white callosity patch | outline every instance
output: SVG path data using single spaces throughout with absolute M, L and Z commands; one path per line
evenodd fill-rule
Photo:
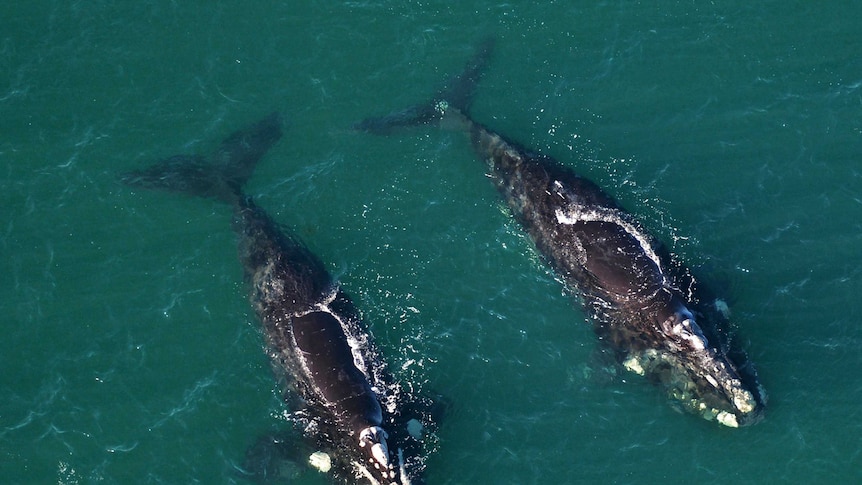
M 754 397 L 749 391 L 740 389 L 734 389 L 732 392 L 734 406 L 743 413 L 748 413 L 754 411 L 756 404 Z
M 662 330 L 666 335 L 676 337 L 686 342 L 696 350 L 704 350 L 707 346 L 707 341 L 701 329 L 695 321 L 693 316 L 688 309 L 682 308 L 676 312 L 663 322 L 661 326 Z
M 319 470 L 320 472 L 327 473 L 331 470 L 332 464 L 331 457 L 327 453 L 320 451 L 316 451 L 309 456 L 308 460 L 310 465 Z
M 624 368 L 634 373 L 642 376 L 645 375 L 645 370 L 641 364 L 641 361 L 636 354 L 630 354 L 623 362 Z
M 730 413 L 722 411 L 716 417 L 716 419 L 719 423 L 729 427 L 737 428 L 739 425 L 736 416 Z
M 394 477 L 394 472 L 390 471 L 389 453 L 386 439 L 388 435 L 380 426 L 372 426 L 364 429 L 360 432 L 359 443 L 360 447 L 370 446 L 370 450 L 375 467 L 391 477 Z
M 672 376 L 668 395 L 675 400 L 681 402 L 684 407 L 708 420 L 715 420 L 721 424 L 730 427 L 739 427 L 736 414 L 710 406 L 698 396 L 696 384 L 683 373 L 674 372 Z M 623 366 L 628 370 L 639 375 L 645 375 L 661 369 L 678 369 L 682 366 L 673 355 L 653 349 L 648 349 L 641 352 L 630 353 L 623 362 Z M 754 409 L 754 400 L 749 392 L 742 390 L 737 390 L 733 383 L 726 383 L 725 387 L 730 387 L 734 406 L 743 414 L 750 412 Z M 717 387 L 716 377 L 706 376 L 709 382 Z
M 692 319 L 686 319 L 681 323 L 681 328 L 677 329 L 677 326 L 674 327 L 675 331 L 684 339 L 688 341 L 695 349 L 700 350 L 705 349 L 707 343 L 695 321 Z

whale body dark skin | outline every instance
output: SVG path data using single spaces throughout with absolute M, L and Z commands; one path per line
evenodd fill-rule
M 662 246 L 642 228 L 637 219 L 594 183 L 577 175 L 554 159 L 530 151 L 471 119 L 466 113 L 472 92 L 491 54 L 491 43 L 484 43 L 461 75 L 455 78 L 429 102 L 392 115 L 362 120 L 355 128 L 384 135 L 397 127 L 435 123 L 466 132 L 477 155 L 487 163 L 492 181 L 545 260 L 579 296 L 600 339 L 612 349 L 625 368 L 664 386 L 670 396 L 688 411 L 732 427 L 750 424 L 759 419 L 766 398 L 744 353 L 730 346 L 726 318 L 708 307 L 713 303 L 688 269 L 672 260 Z
M 292 414 L 292 422 L 320 453 L 311 455 L 314 465 L 323 471 L 331 469 L 335 480 L 346 483 L 393 484 L 420 484 L 424 462 L 419 438 L 410 434 L 407 427 L 412 418 L 404 410 L 410 404 L 390 375 L 366 328 L 349 298 L 332 279 L 319 259 L 296 237 L 276 223 L 241 190 L 259 160 L 281 136 L 281 118 L 275 114 L 229 136 L 211 157 L 175 156 L 145 169 L 124 174 L 123 181 L 131 186 L 174 191 L 217 199 L 231 204 L 234 209 L 233 226 L 239 241 L 239 256 L 251 289 L 251 302 L 263 325 L 268 350 L 276 367 L 304 406 Z

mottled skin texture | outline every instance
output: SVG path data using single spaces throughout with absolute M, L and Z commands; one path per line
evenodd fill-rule
M 342 483 L 419 484 L 424 466 L 421 442 L 408 433 L 407 426 L 412 417 L 427 424 L 427 415 L 410 415 L 404 410 L 416 411 L 386 371 L 386 367 L 350 300 L 334 283 L 323 265 L 300 240 L 277 224 L 241 190 L 262 156 L 281 138 L 281 117 L 275 112 L 260 121 L 229 135 L 209 157 L 194 155 L 174 155 L 147 168 L 123 174 L 122 181 L 131 186 L 172 191 L 216 199 L 234 207 L 234 229 L 238 235 L 240 259 L 251 287 L 251 300 L 256 313 L 262 322 L 268 350 L 289 387 L 289 393 L 300 406 L 291 416 L 292 424 L 313 444 L 313 450 L 325 451 L 332 460 L 332 477 Z M 255 470 L 258 478 L 269 478 L 279 466 L 264 462 L 262 475 Z M 298 449 L 298 444 L 268 438 L 270 444 Z M 294 452 L 277 452 L 282 456 L 308 460 Z M 255 457 L 274 454 L 256 449 Z
M 576 290 L 591 316 L 597 333 L 617 354 L 621 362 L 633 357 L 644 362 L 643 371 L 647 377 L 666 386 L 673 397 L 683 400 L 684 407 L 709 419 L 718 418 L 724 425 L 750 424 L 759 415 L 761 404 L 759 390 L 749 389 L 728 357 L 720 328 L 711 326 L 705 330 L 695 321 L 705 315 L 698 310 L 697 284 L 686 269 L 672 262 L 660 245 L 644 231 L 632 215 L 592 182 L 575 174 L 551 158 L 531 153 L 454 110 L 444 115 L 453 117 L 464 126 L 477 153 L 488 161 L 491 178 L 517 219 L 529 234 L 541 254 L 570 287 Z
M 715 300 L 708 297 L 687 268 L 674 263 L 663 248 L 641 228 L 636 219 L 594 183 L 573 173 L 551 158 L 530 152 L 470 119 L 467 113 L 476 86 L 489 61 L 494 41 L 482 42 L 462 73 L 450 79 L 432 100 L 386 116 L 368 118 L 354 125 L 357 130 L 386 135 L 400 127 L 433 124 L 467 133 L 478 155 L 488 162 L 491 178 L 515 216 L 529 234 L 542 256 L 582 301 L 600 339 L 609 345 L 623 366 L 662 385 L 684 409 L 729 426 L 747 425 L 757 420 L 766 398 L 744 353 L 730 345 L 727 317 L 714 309 Z
M 678 290 L 672 286 L 660 263 L 645 252 L 641 242 L 619 225 L 625 223 L 638 230 L 638 223 L 594 183 L 567 170 L 552 159 L 524 151 L 481 126 L 465 120 L 469 125 L 472 141 L 478 152 L 487 158 L 493 181 L 515 216 L 531 237 L 539 251 L 564 280 L 589 301 L 599 304 L 608 311 L 647 308 L 654 308 L 655 317 L 662 321 L 671 316 L 673 305 L 685 306 Z M 561 223 L 560 219 L 575 218 L 578 214 L 587 216 L 569 223 Z M 640 231 L 639 237 L 648 237 Z
M 355 433 L 369 426 L 382 424 L 382 409 L 368 379 L 380 380 L 382 376 L 374 375 L 370 367 L 357 368 L 342 322 L 355 332 L 360 332 L 357 315 L 352 314 L 348 298 L 332 282 L 321 262 L 298 241 L 281 232 L 264 212 L 247 199 L 237 207 L 235 228 L 240 235 L 239 252 L 247 278 L 252 287 L 251 301 L 262 322 L 274 356 L 295 374 L 303 377 L 296 382 L 304 399 L 325 407 Z M 367 342 L 363 342 L 367 348 L 362 349 L 371 360 L 378 360 L 379 356 L 373 353 Z
M 309 422 L 322 439 L 321 446 L 334 445 L 338 450 L 334 458 L 343 460 L 341 476 L 350 476 L 351 461 L 369 464 L 371 446 L 360 446 L 360 431 L 372 426 L 382 427 L 390 436 L 390 463 L 395 477 L 385 476 L 373 466 L 366 467 L 380 483 L 399 483 L 397 446 L 403 448 L 409 443 L 410 451 L 415 451 L 419 443 L 403 431 L 406 423 L 398 413 L 396 387 L 385 371 L 382 360 L 371 342 L 348 297 L 334 285 L 323 265 L 300 241 L 285 232 L 249 199 L 243 199 L 236 206 L 234 227 L 239 235 L 239 255 L 252 289 L 251 301 L 264 327 L 272 358 L 285 370 L 290 386 L 316 415 Z M 395 406 L 395 413 L 386 411 L 381 403 Z
M 355 129 L 383 135 L 404 127 L 433 124 L 467 133 L 479 157 L 488 162 L 490 176 L 514 215 L 529 234 L 542 256 L 582 301 L 600 339 L 609 345 L 624 367 L 662 385 L 684 409 L 729 426 L 752 424 L 760 414 L 766 398 L 744 353 L 731 344 L 726 312 L 718 311 L 721 307 L 682 265 L 674 263 L 663 248 L 643 230 L 634 217 L 595 184 L 573 173 L 551 158 L 530 152 L 475 122 L 467 115 L 477 84 L 489 62 L 495 44 L 491 38 L 481 43 L 461 74 L 448 80 L 430 101 L 385 116 L 368 118 L 354 125 Z

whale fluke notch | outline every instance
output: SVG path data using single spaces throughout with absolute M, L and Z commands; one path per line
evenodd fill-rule
M 183 193 L 189 195 L 217 199 L 231 204 L 236 203 L 242 188 L 250 177 L 258 163 L 263 157 L 282 137 L 283 118 L 279 112 L 273 112 L 256 123 L 232 133 L 223 140 L 211 156 L 207 157 L 200 155 L 176 155 L 160 161 L 146 168 L 126 172 L 119 177 L 124 184 L 134 187 Z
M 400 127 L 407 127 L 433 123 L 439 121 L 444 113 L 440 108 L 440 103 L 444 103 L 459 111 L 468 112 L 473 100 L 477 85 L 484 74 L 494 50 L 495 42 L 494 37 L 488 37 L 478 45 L 474 54 L 460 74 L 449 79 L 444 85 L 429 101 L 411 106 L 404 110 L 377 117 L 367 118 L 355 124 L 354 129 L 379 135 L 388 134 Z

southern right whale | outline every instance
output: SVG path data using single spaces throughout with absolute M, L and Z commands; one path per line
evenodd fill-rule
M 242 190 L 260 159 L 281 138 L 281 115 L 273 114 L 228 136 L 211 156 L 179 155 L 122 175 L 123 182 L 134 187 L 172 191 L 216 199 L 231 205 L 234 215 L 233 226 L 239 240 L 239 254 L 251 291 L 251 302 L 263 326 L 268 351 L 279 374 L 283 376 L 301 407 L 293 410 L 289 420 L 316 451 L 307 457 L 310 463 L 342 483 L 367 483 L 373 485 L 405 485 L 421 483 L 425 460 L 419 431 L 430 424 L 430 415 L 421 409 L 431 406 L 425 399 L 408 396 L 391 376 L 364 323 L 347 295 L 331 277 L 323 264 L 296 235 L 279 225 Z
M 399 127 L 433 124 L 466 132 L 476 153 L 488 164 L 489 176 L 543 257 L 565 283 L 578 294 L 601 341 L 608 345 L 625 368 L 663 386 L 673 400 L 690 412 L 733 428 L 757 421 L 767 398 L 745 353 L 730 338 L 726 312 L 716 311 L 716 301 L 684 265 L 674 260 L 659 241 L 646 232 L 637 219 L 597 185 L 548 156 L 527 149 L 470 118 L 468 112 L 475 88 L 492 53 L 493 41 L 485 41 L 464 70 L 428 101 L 389 115 L 364 119 L 355 126 L 358 130 L 384 135 Z

